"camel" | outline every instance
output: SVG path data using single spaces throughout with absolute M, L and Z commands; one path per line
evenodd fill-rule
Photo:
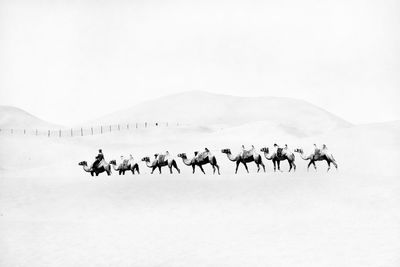
M 213 173 L 214 175 L 217 169 L 219 176 L 220 174 L 219 166 L 217 163 L 216 157 L 207 151 L 202 153 L 198 154 L 198 152 L 195 152 L 195 157 L 191 159 L 188 159 L 185 153 L 177 154 L 179 155 L 177 156 L 182 158 L 184 164 L 188 166 L 192 166 L 193 172 L 194 174 L 195 172 L 195 166 L 198 166 L 205 175 L 205 172 L 202 166 L 203 165 L 207 164 L 211 164 L 211 165 L 213 169 Z
M 262 160 L 262 158 L 260 154 L 256 153 L 254 149 L 247 151 L 242 152 L 235 156 L 233 156 L 230 149 L 222 149 L 221 152 L 227 155 L 228 159 L 231 161 L 236 162 L 236 167 L 235 174 L 237 174 L 238 168 L 241 162 L 245 167 L 245 168 L 248 174 L 249 173 L 248 168 L 246 163 L 253 162 L 253 160 L 256 164 L 258 169 L 257 172 L 261 171 L 260 170 L 260 164 L 263 168 L 263 169 L 265 173 L 265 166 Z
M 108 163 L 113 167 L 113 169 L 119 173 L 119 175 L 125 175 L 125 172 L 128 171 L 132 171 L 132 174 L 135 174 L 135 170 L 138 174 L 140 174 L 139 169 L 139 165 L 136 163 L 129 161 L 122 163 L 117 166 L 116 161 L 117 160 L 112 160 Z
M 102 160 L 97 167 L 93 167 L 93 166 L 90 167 L 88 166 L 86 161 L 79 162 L 79 164 L 77 165 L 83 166 L 84 171 L 89 172 L 92 176 L 96 175 L 97 177 L 100 173 L 105 172 L 108 174 L 106 175 L 111 175 L 111 167 L 109 163 L 108 163 L 104 160 Z
M 274 171 L 276 171 L 276 165 L 278 169 L 278 171 L 282 171 L 280 169 L 280 161 L 282 161 L 287 160 L 289 164 L 289 173 L 292 169 L 296 170 L 296 166 L 294 162 L 295 160 L 295 156 L 292 152 L 279 148 L 275 151 L 270 154 L 269 152 L 269 148 L 265 147 L 260 150 L 260 151 L 264 152 L 264 155 L 267 160 L 272 160 L 274 167 Z
M 128 164 L 130 170 L 132 171 L 132 174 L 135 174 L 135 170 L 139 175 L 140 173 L 139 168 L 139 164 L 135 162 L 133 161 L 135 160 L 129 160 L 128 162 L 129 166 Z
M 311 166 L 311 163 L 314 167 L 316 171 L 317 169 L 315 162 L 317 161 L 321 161 L 325 160 L 327 162 L 328 166 L 327 172 L 328 170 L 329 172 L 331 165 L 330 167 L 331 162 L 335 167 L 337 170 L 338 168 L 338 166 L 335 159 L 334 159 L 333 155 L 329 153 L 325 150 L 319 150 L 315 151 L 307 156 L 304 156 L 304 152 L 303 149 L 299 148 L 301 149 L 295 149 L 295 152 L 299 153 L 302 159 L 306 160 L 310 160 L 310 161 L 307 167 L 307 171 L 309 171 L 309 167 Z
M 146 162 L 146 166 L 152 169 L 151 173 L 152 175 L 154 171 L 157 167 L 159 170 L 160 175 L 161 173 L 161 168 L 165 166 L 168 166 L 171 174 L 173 173 L 172 168 L 173 166 L 180 174 L 180 170 L 178 167 L 175 159 L 171 158 L 168 152 L 164 155 L 155 154 L 155 158 L 151 163 L 149 157 L 145 157 L 141 160 L 145 162 Z

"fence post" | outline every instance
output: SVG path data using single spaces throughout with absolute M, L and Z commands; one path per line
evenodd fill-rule
M 36 136 L 38 135 L 38 131 L 37 128 L 35 132 Z
M 168 122 L 166 122 L 166 127 L 168 127 Z
M 11 134 L 13 134 L 13 129 L 11 129 Z
M 147 122 L 145 122 L 145 128 L 147 128 Z
M 120 131 L 120 125 L 118 123 L 118 131 Z
M 109 129 L 111 133 L 112 130 L 112 126 L 110 124 Z
M 73 129 L 71 128 L 70 134 L 71 132 L 71 138 L 73 135 Z
M 91 127 L 91 135 L 93 135 L 93 127 Z
M 48 130 L 48 137 L 50 137 L 50 130 Z
M 81 128 L 81 136 L 83 136 L 83 128 Z
M 61 129 L 59 129 L 59 136 L 61 139 Z
M 127 129 L 129 129 L 129 122 L 127 125 Z
M 136 130 L 138 127 L 138 123 L 136 123 Z
M 26 134 L 26 130 L 24 128 L 24 136 Z
M 103 127 L 101 125 L 101 135 L 103 132 Z

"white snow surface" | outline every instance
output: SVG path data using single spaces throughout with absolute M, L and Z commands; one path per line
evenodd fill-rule
M 302 115 L 285 126 L 277 120 L 258 118 L 244 122 L 228 114 L 226 119 L 212 125 L 195 125 L 138 129 L 82 137 L 0 136 L 0 266 L 364 266 L 400 266 L 400 178 L 398 172 L 400 121 L 353 126 L 335 119 L 329 120 L 317 110 L 305 116 L 302 109 L 297 112 Z M 194 151 L 202 151 L 207 146 L 216 157 L 221 168 L 221 175 L 212 175 L 211 166 L 205 166 L 206 176 L 197 169 L 195 174 L 176 157 L 181 174 L 170 174 L 166 166 L 160 176 L 157 171 L 152 175 L 143 162 L 139 162 L 141 174 L 120 176 L 114 172 L 110 177 L 103 173 L 94 178 L 83 171 L 78 162 L 85 160 L 92 163 L 98 149 L 102 148 L 107 161 L 132 154 L 136 160 L 169 150 L 172 156 L 185 151 L 190 158 Z M 249 163 L 249 175 L 241 165 L 238 174 L 234 175 L 234 166 L 220 150 L 229 147 L 233 153 L 239 152 L 242 144 L 249 148 L 253 145 L 258 149 L 265 146 L 272 147 L 274 143 L 311 151 L 314 143 L 327 145 L 339 164 L 339 170 L 326 171 L 326 162 L 317 162 L 318 171 L 306 170 L 307 163 L 296 154 L 297 171 L 289 174 L 287 161 L 281 164 L 283 172 L 273 172 L 272 162 L 265 159 L 266 172 L 257 173 L 255 164 Z M 309 125 L 308 119 L 319 117 L 313 125 Z M 338 122 L 340 126 L 323 128 Z M 162 110 L 154 109 L 160 114 L 164 114 Z M 245 104 L 239 108 L 247 110 Z

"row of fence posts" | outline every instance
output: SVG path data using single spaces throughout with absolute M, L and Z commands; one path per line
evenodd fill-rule
M 80 128 L 80 136 L 83 136 L 84 134 L 84 129 L 82 128 Z M 73 137 L 74 135 L 74 131 L 71 127 L 70 132 L 70 136 Z M 58 133 L 59 137 L 62 137 L 62 130 L 60 129 L 59 128 Z M 94 135 L 94 129 L 92 126 L 90 129 L 91 135 Z M 47 132 L 47 136 L 50 137 L 51 135 L 51 130 L 48 130 Z M 118 131 L 122 130 L 121 129 L 121 125 L 119 123 L 117 126 Z M 100 126 L 100 134 L 103 134 L 103 126 Z M 35 129 L 35 134 L 37 137 L 39 133 L 38 129 Z M 112 132 L 112 125 L 109 125 L 108 128 L 109 128 L 109 132 Z M 148 124 L 146 121 L 144 124 L 145 129 L 146 127 L 147 129 Z M 130 128 L 129 124 L 127 124 L 126 127 L 127 130 L 131 129 Z M 10 129 L 10 133 L 13 134 L 14 134 L 14 129 Z M 23 129 L 23 134 L 26 135 L 26 129 Z M 135 126 L 136 130 L 138 127 L 138 123 L 136 123 Z M 167 123 L 166 121 L 166 127 L 170 126 L 169 125 L 168 121 Z M 0 133 L 5 131 L 4 130 L 4 129 L 0 129 Z M 159 126 L 159 123 L 155 123 L 155 126 Z M 177 126 L 179 126 L 179 123 L 177 123 Z

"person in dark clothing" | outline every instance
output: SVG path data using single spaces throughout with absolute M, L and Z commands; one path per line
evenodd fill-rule
M 99 149 L 99 154 L 95 157 L 95 161 L 92 166 L 94 167 L 92 168 L 94 168 L 98 167 L 99 163 L 103 160 L 104 160 L 104 156 L 102 152 L 102 149 Z
M 282 152 L 283 148 L 279 147 L 275 142 L 274 147 L 275 147 L 277 156 L 280 157 L 282 156 Z

